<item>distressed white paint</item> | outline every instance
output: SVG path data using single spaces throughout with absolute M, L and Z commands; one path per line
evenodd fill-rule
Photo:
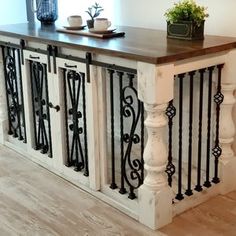
M 145 63 L 138 63 L 138 89 L 139 97 L 144 103 L 144 108 L 147 113 L 147 117 L 145 121 L 145 127 L 147 128 L 148 136 L 146 146 L 144 152 L 144 167 L 146 174 L 143 185 L 138 189 L 139 197 L 139 221 L 153 229 L 159 228 L 171 222 L 172 218 L 172 192 L 167 183 L 167 177 L 165 172 L 167 163 L 167 153 L 166 144 L 163 137 L 167 127 L 167 120 L 165 113 L 168 102 L 173 99 L 174 75 L 174 69 L 173 65 L 156 66 Z
M 139 221 L 152 228 L 152 229 L 156 229 L 161 227 L 171 222 L 172 218 L 172 193 L 170 188 L 167 183 L 167 177 L 165 172 L 167 163 L 167 154 L 166 145 L 163 138 L 166 125 L 167 125 L 166 117 L 165 116 L 166 104 L 158 105 L 150 105 L 145 104 L 145 109 L 147 113 L 147 117 L 145 121 L 145 125 L 147 129 L 148 133 L 148 138 L 146 146 L 144 152 L 144 167 L 147 173 L 143 184 L 139 189 L 139 204 L 140 208 L 139 217 Z
M 234 92 L 236 88 L 236 68 L 234 64 L 236 60 L 236 50 L 231 50 L 227 55 L 225 64 L 222 73 L 222 92 L 224 96 L 224 100 L 221 106 L 220 121 L 219 131 L 220 145 L 222 149 L 222 154 L 220 158 L 219 165 L 219 172 L 222 184 L 221 192 L 226 193 L 236 189 L 236 185 L 235 181 L 236 177 L 236 157 L 234 152 L 232 148 L 232 145 L 234 141 L 235 133 L 235 127 L 233 117 L 233 107 L 235 104 L 236 100 L 234 96 Z
M 234 84 L 226 84 L 222 83 L 222 93 L 224 96 L 224 100 L 221 105 L 220 122 L 219 128 L 220 136 L 220 145 L 222 149 L 222 154 L 219 161 L 219 173 L 222 184 L 221 191 L 222 195 L 223 194 L 227 193 L 236 189 L 236 185 L 235 181 L 236 177 L 236 157 L 232 148 L 232 144 L 234 140 L 235 130 L 232 114 L 233 107 L 236 101 L 233 93 L 236 87 L 236 83 Z
M 173 97 L 173 90 L 174 66 L 173 64 L 167 65 L 163 65 L 157 66 L 153 64 L 144 63 L 142 62 L 138 62 L 138 96 L 140 100 L 145 102 L 147 104 L 162 104 L 166 103 L 172 99 Z

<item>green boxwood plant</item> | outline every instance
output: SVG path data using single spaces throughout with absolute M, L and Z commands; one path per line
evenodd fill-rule
M 167 22 L 174 23 L 181 21 L 191 21 L 198 25 L 199 26 L 201 25 L 202 21 L 204 21 L 206 17 L 210 16 L 209 15 L 206 11 L 207 9 L 206 7 L 197 5 L 195 1 L 193 0 L 185 0 L 181 1 L 177 2 L 179 3 L 175 3 L 173 7 L 167 10 L 165 14 L 167 21 Z

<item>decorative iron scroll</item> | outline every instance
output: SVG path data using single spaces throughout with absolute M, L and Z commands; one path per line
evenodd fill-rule
M 20 53 L 19 49 L 12 48 L 8 47 L 2 47 L 2 53 L 4 61 L 4 69 L 5 79 L 6 95 L 8 115 L 9 126 L 8 127 L 8 134 L 13 136 L 14 138 L 18 138 L 19 140 L 23 140 L 24 143 L 26 143 L 26 129 L 25 124 L 24 103 L 23 98 L 22 81 L 21 66 Z
M 88 163 L 87 130 L 86 108 L 85 79 L 85 73 L 77 72 L 73 70 L 68 70 L 64 69 L 64 79 L 63 77 L 64 84 L 65 116 L 66 126 L 67 148 L 67 166 L 74 166 L 74 171 L 83 171 L 85 176 L 89 176 Z
M 138 189 L 143 182 L 143 162 L 144 140 L 144 111 L 143 104 L 139 99 L 138 101 L 137 91 L 134 85 L 134 81 L 135 75 L 133 74 L 107 69 L 110 77 L 110 112 L 111 120 L 110 118 L 111 126 L 111 173 L 112 177 L 111 188 L 114 189 L 117 185 L 115 172 L 120 172 L 121 179 L 120 180 L 120 188 L 119 192 L 124 195 L 127 191 L 126 187 L 129 188 L 129 193 L 128 197 L 132 199 L 136 198 L 135 190 Z M 120 168 L 115 166 L 117 155 L 115 151 L 115 128 L 120 129 Z M 116 102 L 119 103 L 119 119 L 116 116 L 118 115 L 115 111 Z M 117 100 L 117 96 L 114 96 L 114 91 L 119 91 L 119 97 Z M 119 120 L 120 124 L 119 128 L 115 126 L 118 121 Z M 138 156 L 134 154 L 135 150 L 140 153 Z M 116 78 L 115 75 L 117 75 L 118 79 Z
M 52 157 L 51 131 L 50 122 L 50 116 L 48 104 L 49 104 L 48 95 L 48 91 L 47 70 L 46 65 L 40 62 L 30 61 L 31 88 L 32 96 L 33 119 L 34 130 L 34 134 L 35 150 L 41 150 L 42 155 L 47 153 L 49 157 Z

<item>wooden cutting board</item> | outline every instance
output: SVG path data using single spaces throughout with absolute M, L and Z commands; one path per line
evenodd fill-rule
M 55 30 L 58 32 L 73 34 L 85 36 L 100 38 L 104 39 L 109 38 L 117 37 L 121 37 L 125 35 L 125 32 L 116 32 L 101 34 L 94 33 L 90 32 L 87 30 L 76 30 L 60 29 Z

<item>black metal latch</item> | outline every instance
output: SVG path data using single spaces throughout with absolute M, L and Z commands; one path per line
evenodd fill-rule
M 23 51 L 26 45 L 25 42 L 25 40 L 21 39 L 20 42 L 20 46 L 21 58 L 21 62 L 23 66 L 24 64 L 24 55 Z
M 87 83 L 90 83 L 90 67 L 92 60 L 92 54 L 89 52 L 87 52 L 86 55 L 86 65 L 87 79 Z

